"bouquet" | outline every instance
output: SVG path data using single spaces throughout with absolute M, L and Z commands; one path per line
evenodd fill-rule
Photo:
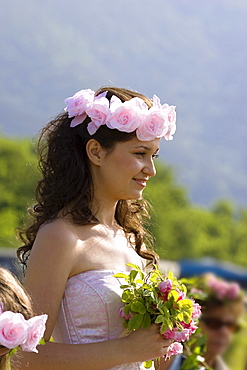
M 155 265 L 153 270 L 145 275 L 138 265 L 131 264 L 126 265 L 132 268 L 129 274 L 118 273 L 113 276 L 125 279 L 126 283 L 120 287 L 123 289 L 122 298 L 124 305 L 120 310 L 120 314 L 124 319 L 124 327 L 130 331 L 136 330 L 140 327 L 147 328 L 153 323 L 160 324 L 160 332 L 165 338 L 175 340 L 168 348 L 166 356 L 168 358 L 173 355 L 183 352 L 182 342 L 189 338 L 190 335 L 196 331 L 197 327 L 196 322 L 201 312 L 200 305 L 196 303 L 191 299 L 186 296 L 187 290 L 184 284 L 177 280 L 172 272 L 168 272 L 167 276 L 164 276 Z M 147 368 L 152 367 L 152 361 L 148 361 L 143 364 Z

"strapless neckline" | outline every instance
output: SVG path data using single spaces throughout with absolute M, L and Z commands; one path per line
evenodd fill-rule
M 96 274 L 103 273 L 112 273 L 110 274 L 122 273 L 127 275 L 131 272 L 129 271 L 120 270 L 114 269 L 96 269 L 94 270 L 89 270 L 83 271 L 69 277 L 68 280 L 73 279 L 71 278 L 77 277 L 81 275 L 85 275 L 84 276 L 91 274 L 90 273 Z

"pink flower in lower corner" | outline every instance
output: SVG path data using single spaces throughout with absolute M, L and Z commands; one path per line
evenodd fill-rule
M 37 354 L 38 350 L 36 348 L 40 341 L 43 337 L 45 330 L 45 326 L 48 316 L 45 314 L 42 315 L 33 317 L 27 321 L 28 325 L 27 334 L 27 338 L 25 342 L 26 343 L 21 344 L 21 347 L 23 351 L 32 352 L 36 352 Z
M 171 344 L 168 348 L 167 352 L 166 357 L 169 358 L 173 355 L 175 355 L 183 353 L 183 347 L 181 343 L 175 342 Z
M 1 314 L 0 319 L 0 344 L 10 349 L 12 349 L 19 346 L 20 344 L 25 342 L 27 337 L 27 333 L 28 325 L 25 319 L 22 314 L 9 311 L 6 311 Z
M 164 334 L 165 338 L 168 339 L 172 339 L 179 342 L 184 341 L 188 338 L 190 334 L 190 330 L 188 329 L 179 330 L 176 328 L 172 330 L 168 329 L 167 330 Z
M 131 317 L 134 315 L 130 312 L 127 316 L 124 311 L 124 307 L 122 307 L 121 309 L 120 307 L 119 314 L 122 318 L 123 318 L 127 320 L 131 318 Z

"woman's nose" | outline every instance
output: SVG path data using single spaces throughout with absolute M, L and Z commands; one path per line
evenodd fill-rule
M 150 175 L 148 176 L 152 177 L 156 175 L 156 170 L 153 159 L 152 158 L 149 162 L 148 160 L 148 164 L 147 162 L 146 165 L 143 170 L 144 173 Z

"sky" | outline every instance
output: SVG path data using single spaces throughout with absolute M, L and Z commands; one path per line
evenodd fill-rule
M 72 0 L 68 1 L 48 0 L 40 1 L 26 0 L 25 4 L 15 0 L 5 2 L 0 13 L 1 41 L 0 69 L 1 95 L 1 110 L 0 133 L 15 136 L 35 136 L 46 122 L 64 108 L 64 99 L 81 89 L 88 88 L 96 89 L 102 85 L 114 85 L 134 89 L 151 97 L 156 94 L 165 102 L 177 106 L 177 131 L 172 142 L 162 144 L 161 157 L 174 168 L 178 181 L 186 187 L 193 202 L 209 207 L 216 199 L 223 198 L 231 199 L 239 205 L 247 205 L 247 195 L 246 182 L 247 178 L 246 121 L 247 64 L 246 31 L 247 4 L 245 0 L 210 0 L 206 2 L 190 0 L 154 1 Z

